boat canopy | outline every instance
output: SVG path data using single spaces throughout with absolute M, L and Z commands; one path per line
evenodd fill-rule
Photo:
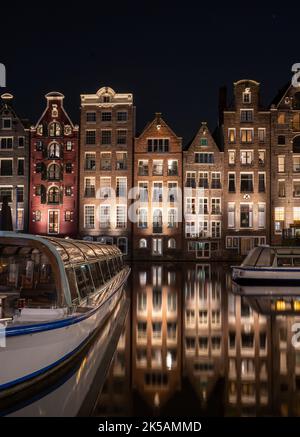
M 274 263 L 275 257 L 277 259 L 276 266 L 291 266 L 289 265 L 300 266 L 300 247 L 279 247 L 259 246 L 252 249 L 244 260 L 241 265 L 244 267 L 272 267 Z
M 44 237 L 1 231 L 0 236 L 0 296 L 8 297 L 15 296 L 19 299 L 26 301 L 26 305 L 34 307 L 41 307 L 72 306 L 75 300 L 79 302 L 89 294 L 100 289 L 123 268 L 122 252 L 116 246 L 104 245 L 98 243 L 51 237 Z

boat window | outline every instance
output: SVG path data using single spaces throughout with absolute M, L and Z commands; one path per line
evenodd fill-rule
M 82 298 L 93 292 L 94 292 L 94 290 L 91 277 L 90 272 L 87 265 L 83 265 L 75 268 L 75 272 L 76 276 L 77 284 L 80 295 Z
M 113 258 L 112 258 L 108 260 L 109 267 L 111 274 L 111 276 L 114 276 L 116 273 L 115 266 Z
M 104 260 L 100 262 L 101 268 L 104 278 L 105 282 L 109 281 L 111 278 L 111 277 L 109 269 L 107 262 L 107 260 Z
M 271 267 L 273 264 L 274 259 L 275 255 L 274 250 L 273 250 L 269 248 L 264 248 L 261 252 L 256 264 L 256 266 L 263 267 Z
M 34 308 L 48 308 L 56 306 L 59 302 L 56 284 L 56 280 L 51 263 L 47 255 L 42 251 L 35 247 L 31 246 L 26 242 L 23 247 L 21 244 L 14 245 L 4 244 L 0 244 L 0 293 L 8 297 L 8 299 L 13 298 L 12 303 L 19 299 L 23 299 L 23 306 Z
M 300 258 L 294 258 L 293 261 L 293 265 L 296 267 L 300 267 Z
M 292 265 L 292 258 L 288 257 L 278 257 L 277 259 L 277 263 L 278 267 L 291 267 Z
M 67 268 L 66 271 L 66 275 L 68 280 L 70 291 L 72 302 L 78 299 L 79 297 L 77 287 L 75 274 L 73 268 Z
M 90 269 L 93 281 L 96 289 L 98 289 L 103 285 L 103 281 L 102 274 L 99 267 L 98 263 L 93 263 L 91 264 L 90 265 Z
M 249 253 L 245 259 L 242 264 L 242 266 L 255 266 L 259 256 L 263 248 L 259 247 L 255 247 L 257 248 L 252 249 Z

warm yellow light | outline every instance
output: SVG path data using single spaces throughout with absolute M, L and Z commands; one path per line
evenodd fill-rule
M 276 310 L 279 311 L 284 311 L 286 308 L 286 302 L 282 300 L 278 300 L 277 302 L 276 300 Z
M 293 304 L 294 310 L 296 311 L 300 311 L 300 301 L 294 301 Z

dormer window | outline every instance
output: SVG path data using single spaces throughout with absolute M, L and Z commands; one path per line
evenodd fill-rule
M 49 124 L 49 135 L 52 137 L 56 137 L 61 136 L 61 127 L 60 123 L 56 122 L 53 122 Z
M 8 130 L 10 130 L 12 127 L 12 119 L 9 117 L 3 117 L 2 122 L 2 128 Z
M 244 92 L 243 93 L 243 103 L 251 103 L 251 93 L 250 88 L 246 88 Z
M 207 138 L 201 138 L 200 141 L 200 146 L 207 146 L 208 145 L 208 141 Z
M 104 95 L 103 98 L 103 102 L 105 103 L 109 103 L 110 101 L 110 96 L 108 95 Z

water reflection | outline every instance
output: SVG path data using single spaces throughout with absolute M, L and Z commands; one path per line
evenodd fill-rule
M 300 306 L 295 290 L 294 296 L 270 295 L 258 296 L 254 293 L 250 296 L 232 290 L 229 266 L 222 264 L 168 264 L 139 263 L 133 266 L 132 276 L 131 313 L 128 317 L 116 354 L 96 409 L 96 415 L 155 415 L 159 414 L 260 415 L 300 415 L 300 351 L 292 346 L 292 325 L 300 320 L 297 311 Z

